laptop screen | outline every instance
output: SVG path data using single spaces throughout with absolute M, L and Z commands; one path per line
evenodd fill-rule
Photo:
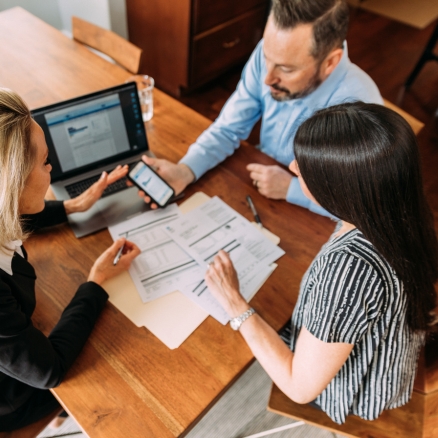
M 33 118 L 43 129 L 49 150 L 49 155 L 52 165 L 52 182 L 72 177 L 113 162 L 119 162 L 149 150 L 135 83 L 129 83 L 31 111 Z

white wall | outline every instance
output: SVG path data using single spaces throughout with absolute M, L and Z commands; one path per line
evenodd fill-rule
M 71 33 L 71 17 L 74 15 L 91 22 L 106 29 L 110 29 L 110 17 L 108 1 L 106 0 L 59 0 L 57 1 L 62 22 L 62 29 Z
M 20 6 L 58 29 L 71 33 L 71 17 L 73 14 L 107 29 L 111 29 L 123 37 L 128 38 L 126 11 L 126 7 L 125 0 L 0 0 L 0 11 L 16 6 Z
M 59 9 L 57 0 L 0 0 L 0 11 L 14 7 L 19 6 L 27 10 L 49 24 L 58 29 L 62 30 L 62 23 Z
M 115 32 L 124 38 L 128 39 L 128 30 L 127 19 L 126 4 L 125 0 L 108 0 L 110 15 L 110 28 Z

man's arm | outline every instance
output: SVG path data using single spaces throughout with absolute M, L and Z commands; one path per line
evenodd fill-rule
M 261 92 L 263 80 L 262 73 L 263 54 L 261 41 L 254 51 L 244 69 L 240 80 L 235 91 L 224 106 L 218 118 L 207 130 L 202 133 L 195 143 L 191 145 L 187 153 L 180 161 L 191 169 L 196 179 L 234 153 L 239 146 L 241 140 L 247 139 L 254 125 L 260 118 L 262 113 Z
M 307 209 L 317 214 L 331 218 L 337 220 L 337 218 L 328 212 L 322 207 L 316 204 L 306 197 L 302 190 L 297 177 L 292 177 L 287 194 L 286 199 L 288 202 L 302 207 Z

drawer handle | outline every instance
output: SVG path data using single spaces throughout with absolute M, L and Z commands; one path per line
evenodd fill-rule
M 222 45 L 223 48 L 225 49 L 229 49 L 234 47 L 240 43 L 240 38 L 238 37 L 233 40 L 229 42 L 224 42 Z

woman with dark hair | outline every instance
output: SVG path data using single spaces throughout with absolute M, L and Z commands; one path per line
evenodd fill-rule
M 408 124 L 396 113 L 382 106 L 357 102 L 339 105 L 319 111 L 301 125 L 294 140 L 295 159 L 289 167 L 298 177 L 304 194 L 340 219 L 334 233 L 313 261 L 302 280 L 298 302 L 292 316 L 289 349 L 273 329 L 255 313 L 240 295 L 237 276 L 227 253 L 221 252 L 209 267 L 205 278 L 209 288 L 231 317 L 233 325 L 238 327 L 255 356 L 279 388 L 297 403 L 312 403 L 324 411 L 337 423 L 343 423 L 350 413 L 369 420 L 376 419 L 383 410 L 403 406 L 411 397 L 420 349 L 424 342 L 436 298 L 434 284 L 438 277 L 438 251 L 432 216 L 424 196 L 416 138 Z

